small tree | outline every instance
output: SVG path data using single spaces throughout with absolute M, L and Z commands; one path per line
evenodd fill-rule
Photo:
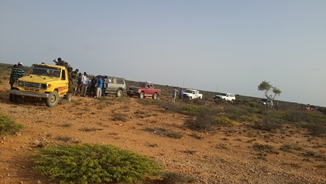
M 274 101 L 275 97 L 280 95 L 281 94 L 281 90 L 273 86 L 268 82 L 266 81 L 262 81 L 258 87 L 258 90 L 261 91 L 265 91 L 265 95 L 267 99 Z M 274 94 L 268 94 L 268 93 L 271 89 L 273 93 Z

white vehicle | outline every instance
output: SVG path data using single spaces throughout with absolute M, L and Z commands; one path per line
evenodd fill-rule
M 225 94 L 216 95 L 214 98 L 214 100 L 216 100 L 220 99 L 225 100 L 232 101 L 236 99 L 235 94 L 231 93 L 223 93 Z
M 200 91 L 192 89 L 191 89 L 187 89 L 183 91 L 183 96 L 184 98 L 193 99 L 202 99 L 203 97 L 203 95 L 198 92 Z

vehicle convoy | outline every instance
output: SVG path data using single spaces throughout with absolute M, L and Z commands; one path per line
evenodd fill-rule
M 128 87 L 127 91 L 127 95 L 131 97 L 135 95 L 139 96 L 139 98 L 144 98 L 149 96 L 153 98 L 153 99 L 157 99 L 161 94 L 161 90 L 160 89 L 156 89 L 153 83 L 149 82 L 138 82 L 140 83 L 136 86 L 132 86 Z
M 45 102 L 48 107 L 52 107 L 56 106 L 61 99 L 64 98 L 70 103 L 72 94 L 69 91 L 69 80 L 68 69 L 66 66 L 50 64 L 46 64 L 42 63 L 43 64 L 33 64 L 31 67 L 31 72 L 26 76 L 19 78 L 13 85 L 11 91 L 10 89 L 10 94 L 14 102 L 18 102 L 22 99 L 40 99 Z
M 183 96 L 184 98 L 193 99 L 202 99 L 203 97 L 203 95 L 199 93 L 199 92 L 198 90 L 190 89 L 185 89 L 183 92 Z
M 224 94 L 215 95 L 214 100 L 224 100 L 231 101 L 236 100 L 236 98 L 234 94 L 232 93 L 222 93 Z

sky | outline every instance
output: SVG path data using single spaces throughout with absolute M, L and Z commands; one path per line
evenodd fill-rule
M 264 98 L 264 92 L 258 90 L 258 85 L 265 80 L 282 91 L 277 100 L 322 106 L 326 108 L 326 0 L 165 0 L 161 1 L 145 0 L 7 0 L 0 0 L 0 63 L 16 64 L 21 61 L 26 66 L 42 62 L 50 63 L 60 57 L 82 72 L 97 75 L 111 75 L 135 81 L 149 81 L 158 84 L 216 92 L 228 92 L 253 97 Z

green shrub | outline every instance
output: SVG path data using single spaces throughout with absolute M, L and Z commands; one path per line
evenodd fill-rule
M 23 126 L 23 125 L 15 123 L 14 119 L 12 117 L 2 114 L 0 114 L 0 135 L 11 135 L 17 132 L 24 127 Z
M 186 105 L 182 107 L 182 110 L 185 114 L 190 115 L 194 115 L 198 114 L 199 108 L 198 106 L 192 105 Z
M 227 117 L 225 116 L 217 116 L 216 118 L 215 116 L 216 124 L 228 126 L 234 126 L 234 122 Z
M 163 168 L 161 164 L 152 160 L 145 156 L 110 145 L 93 145 L 86 144 L 82 145 L 75 145 L 71 146 L 67 145 L 50 146 L 40 149 L 33 159 L 36 164 L 35 169 L 39 171 L 44 175 L 48 176 L 50 180 L 63 184 L 68 183 L 100 183 L 129 182 L 133 182 L 143 180 L 145 175 L 150 176 L 157 176 Z

